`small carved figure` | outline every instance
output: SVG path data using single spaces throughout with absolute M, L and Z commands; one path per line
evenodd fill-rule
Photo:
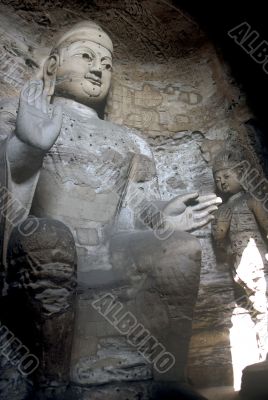
M 258 343 L 261 358 L 265 359 L 267 351 L 267 302 L 267 289 L 266 284 L 268 273 L 266 255 L 267 250 L 268 214 L 264 204 L 254 196 L 254 192 L 249 190 L 247 183 L 248 172 L 248 165 L 241 152 L 225 150 L 217 154 L 213 163 L 213 172 L 216 185 L 223 199 L 223 203 L 215 214 L 215 218 L 212 224 L 212 233 L 218 255 L 223 257 L 230 265 L 237 295 L 240 305 L 248 310 L 256 327 L 256 339 Z

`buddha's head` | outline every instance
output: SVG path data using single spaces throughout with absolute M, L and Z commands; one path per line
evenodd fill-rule
M 215 156 L 213 163 L 213 172 L 214 178 L 217 188 L 221 194 L 228 196 L 241 192 L 243 189 L 242 183 L 243 181 L 243 170 L 241 160 L 241 153 L 236 152 L 234 151 L 224 150 L 219 153 Z
M 49 92 L 49 94 L 68 98 L 98 110 L 102 108 L 110 88 L 112 68 L 112 59 L 113 45 L 111 40 L 107 34 L 95 23 L 91 21 L 85 21 L 77 24 L 71 29 L 62 35 L 52 50 L 44 65 L 43 77 L 45 86 Z

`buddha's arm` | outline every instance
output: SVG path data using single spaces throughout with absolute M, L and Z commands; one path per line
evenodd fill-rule
M 1 174 L 1 199 L 6 198 L 3 214 L 8 216 L 11 213 L 14 218 L 10 219 L 18 220 L 14 216 L 19 212 L 21 218 L 25 218 L 28 214 L 39 175 L 39 171 L 41 167 L 43 158 L 43 152 L 36 150 L 20 140 L 15 133 L 16 121 L 18 109 L 18 101 L 13 97 L 12 99 L 2 99 L 0 104 L 2 112 L 0 122 L 0 133 L 2 137 L 0 143 L 1 150 L 0 152 Z
M 16 123 L 18 108 L 18 101 L 14 98 L 5 98 L 0 101 L 1 108 L 0 119 L 0 133 L 1 137 L 0 144 L 0 201 L 1 205 L 0 230 L 1 234 L 0 245 L 1 260 L 5 263 L 8 239 L 13 228 L 21 223 L 28 216 L 39 175 L 39 171 L 42 164 L 43 155 L 38 151 L 21 141 L 16 134 Z
M 256 219 L 259 225 L 263 230 L 265 234 L 267 239 L 268 239 L 268 212 L 266 209 L 265 204 L 260 201 L 256 200 L 252 197 L 248 200 L 248 205 L 251 210 L 255 216 Z
M 62 118 L 61 110 L 52 108 L 52 113 L 50 117 L 47 95 L 44 91 L 42 81 L 30 81 L 24 87 L 21 93 L 15 130 L 8 142 L 7 149 L 7 159 L 9 178 L 9 189 L 17 200 L 21 202 L 23 206 L 29 209 L 38 179 L 44 156 L 53 145 L 60 131 Z
M 29 212 L 35 190 L 38 180 L 40 171 L 45 153 L 24 143 L 14 134 L 9 140 L 7 144 L 7 152 L 8 182 L 8 189 L 12 194 L 13 199 L 19 202 L 25 210 L 25 218 Z
M 214 219 L 213 215 L 221 201 L 215 194 L 199 195 L 195 193 L 178 196 L 169 201 L 161 201 L 159 191 L 154 159 L 152 153 L 147 150 L 147 155 L 135 155 L 132 161 L 132 166 L 129 174 L 126 193 L 121 212 L 125 221 L 132 221 L 132 225 L 127 228 L 135 227 L 140 229 L 149 228 L 155 230 L 168 232 L 177 231 L 186 231 L 191 232 L 204 226 Z
M 128 230 L 152 228 L 154 223 L 156 223 L 157 215 L 160 209 L 156 203 L 158 203 L 160 197 L 156 174 L 155 166 L 153 156 L 149 150 L 146 155 L 142 154 L 136 154 L 133 156 L 128 175 L 124 188 L 121 195 L 121 207 L 118 216 L 118 230 Z
M 11 176 L 13 181 L 17 184 L 21 184 L 29 180 L 38 173 L 42 165 L 43 159 L 46 153 L 43 151 L 27 144 L 22 141 L 14 134 L 8 142 L 7 147 L 7 157 L 9 165 Z

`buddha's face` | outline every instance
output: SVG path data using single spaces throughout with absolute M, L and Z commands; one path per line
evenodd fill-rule
M 112 67 L 112 57 L 109 50 L 97 43 L 86 40 L 80 40 L 60 49 L 59 63 L 56 74 L 55 95 L 66 97 L 91 107 L 95 108 L 104 103 L 110 87 Z
M 236 169 L 227 168 L 229 169 L 223 169 L 214 173 L 216 174 L 214 175 L 216 184 L 220 192 L 225 194 L 230 195 L 238 193 L 243 189 L 239 181 L 239 177 L 237 171 L 234 170 Z

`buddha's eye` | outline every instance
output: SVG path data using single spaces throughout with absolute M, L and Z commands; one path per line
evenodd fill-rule
M 107 70 L 110 71 L 112 70 L 112 65 L 109 61 L 108 59 L 103 59 L 101 60 L 102 68 Z
M 106 64 L 105 67 L 105 69 L 110 71 L 112 68 L 113 67 L 109 64 Z
M 83 53 L 82 56 L 83 59 L 87 61 L 91 61 L 92 60 L 91 56 L 87 53 Z

